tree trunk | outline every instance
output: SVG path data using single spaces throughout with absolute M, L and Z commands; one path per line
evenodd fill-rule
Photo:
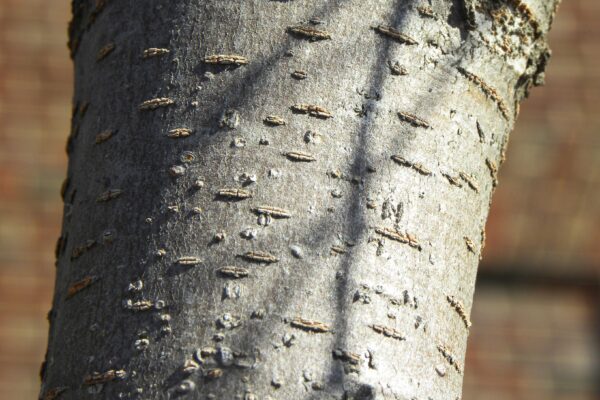
M 549 54 L 545 40 L 558 1 L 396 0 L 266 1 L 129 1 L 74 1 L 69 41 L 76 68 L 73 128 L 67 147 L 71 161 L 63 190 L 65 213 L 62 234 L 57 245 L 57 275 L 47 358 L 42 370 L 42 398 L 241 399 L 460 399 L 470 309 L 490 199 L 519 103 L 532 85 L 540 84 Z

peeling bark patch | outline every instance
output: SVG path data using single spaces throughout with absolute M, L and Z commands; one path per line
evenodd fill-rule
M 185 256 L 187 257 L 182 257 L 177 260 L 177 264 L 183 266 L 193 266 L 197 265 L 201 263 L 201 259 L 191 256 Z
M 225 266 L 218 269 L 217 268 L 217 272 L 221 275 L 225 277 L 237 279 L 241 278 L 246 277 L 249 275 L 249 270 L 245 268 L 241 267 L 233 266 Z
M 404 112 L 398 112 L 397 114 L 402 121 L 406 122 L 415 127 L 419 127 L 429 129 L 431 128 L 431 125 L 426 121 L 412 114 Z
M 88 276 L 72 284 L 68 289 L 66 298 L 69 299 L 73 297 L 73 296 L 89 286 L 96 281 L 96 277 L 92 276 Z
M 122 370 L 109 370 L 103 373 L 95 372 L 86 376 L 84 379 L 84 385 L 90 385 L 101 384 L 124 378 L 126 375 L 126 371 Z
M 96 61 L 101 61 L 111 53 L 113 52 L 116 47 L 115 44 L 111 42 L 102 47 L 98 52 L 96 57 Z
M 460 172 L 459 175 L 462 180 L 474 191 L 479 194 L 479 187 L 474 177 L 473 177 L 469 175 L 464 172 Z
M 442 345 L 438 345 L 437 348 L 438 350 L 449 364 L 452 365 L 459 374 L 462 374 L 462 369 L 455 355 L 452 354 L 446 346 Z
M 402 166 L 408 167 L 418 172 L 419 174 L 427 176 L 431 176 L 432 172 L 421 164 L 420 163 L 416 163 L 409 161 L 402 157 L 398 155 L 394 155 L 390 157 L 393 161 Z
M 291 213 L 289 211 L 282 208 L 275 207 L 269 206 L 260 206 L 253 209 L 253 212 L 259 215 L 269 215 L 275 218 L 289 218 L 291 217 Z
M 331 329 L 329 325 L 318 321 L 306 319 L 300 317 L 296 317 L 289 323 L 293 327 L 303 330 L 316 333 L 325 333 L 330 332 Z
M 419 43 L 416 40 L 405 34 L 404 34 L 392 27 L 383 25 L 379 25 L 373 28 L 376 32 L 382 35 L 393 39 L 400 43 L 410 45 L 415 45 Z
M 204 58 L 203 62 L 207 64 L 224 65 L 244 65 L 248 64 L 248 60 L 245 57 L 238 55 L 214 54 L 216 55 L 211 55 Z
M 334 117 L 328 110 L 321 106 L 310 104 L 305 104 L 301 103 L 299 104 L 295 104 L 290 107 L 292 111 L 298 113 L 307 114 L 314 117 L 319 118 L 326 119 Z
M 150 110 L 154 110 L 161 107 L 166 107 L 175 104 L 174 100 L 173 100 L 169 98 L 155 98 L 153 99 L 147 100 L 143 102 L 139 105 L 139 110 L 142 111 Z
M 471 321 L 470 321 L 463 305 L 460 301 L 453 296 L 448 295 L 446 298 L 449 303 L 456 311 L 462 320 L 466 328 L 469 329 L 472 325 Z
M 250 251 L 245 253 L 242 257 L 247 260 L 252 262 L 265 263 L 275 263 L 279 261 L 279 259 L 270 253 L 263 251 Z
M 297 26 L 292 26 L 287 28 L 287 32 L 293 35 L 308 39 L 312 41 L 322 40 L 326 40 L 331 39 L 331 34 L 327 31 L 316 29 L 311 27 Z
M 519 0 L 508 0 L 508 3 L 512 5 L 532 27 L 536 35 L 537 36 L 541 35 L 541 31 L 539 23 L 530 8 L 523 1 Z
M 105 142 L 111 138 L 113 136 L 114 132 L 111 130 L 106 130 L 97 134 L 95 138 L 95 144 L 100 144 Z
M 402 333 L 397 330 L 393 328 L 382 325 L 375 325 L 375 324 L 370 326 L 375 332 L 383 335 L 387 337 L 402 341 L 406 340 L 406 338 Z
M 114 199 L 119 197 L 122 193 L 122 189 L 110 189 L 102 193 L 96 198 L 96 202 L 100 203 L 101 202 L 107 202 Z
M 496 90 L 490 86 L 480 78 L 472 73 L 461 67 L 457 67 L 457 70 L 464 76 L 472 82 L 481 89 L 484 94 L 495 102 L 498 108 L 505 119 L 508 120 L 510 119 L 509 111 L 508 108 Z
M 303 152 L 297 151 L 291 151 L 283 154 L 291 161 L 300 162 L 312 162 L 316 161 L 316 158 L 311 154 Z
M 162 56 L 170 53 L 170 50 L 166 48 L 148 48 L 143 51 L 143 58 L 145 59 Z
M 390 239 L 401 243 L 408 244 L 409 246 L 421 251 L 423 247 L 419 243 L 417 238 L 410 234 L 404 234 L 396 230 L 388 228 L 376 228 L 375 231 L 379 234 Z
M 229 188 L 225 188 L 217 191 L 217 197 L 233 200 L 240 200 L 247 199 L 252 197 L 252 193 L 250 191 L 243 189 Z

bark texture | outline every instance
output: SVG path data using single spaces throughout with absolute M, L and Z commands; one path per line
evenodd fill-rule
M 477 264 L 484 244 L 484 226 L 497 174 L 520 102 L 531 86 L 541 83 L 548 56 L 546 37 L 557 1 L 401 0 L 270 1 L 266 0 L 74 1 L 69 43 L 76 67 L 73 127 L 67 146 L 71 165 L 62 191 L 65 201 L 64 225 L 57 247 L 57 276 L 41 395 L 45 399 L 120 398 L 153 399 L 443 399 L 460 399 L 464 359 Z

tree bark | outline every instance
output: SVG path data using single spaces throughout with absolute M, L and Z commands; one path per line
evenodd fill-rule
M 477 265 L 484 243 L 484 227 L 498 170 L 521 101 L 532 85 L 540 84 L 549 55 L 546 38 L 558 1 L 400 0 L 265 1 L 90 1 L 74 1 L 69 43 L 76 69 L 73 125 L 67 146 L 70 157 L 68 176 L 62 191 L 65 201 L 63 230 L 57 245 L 57 274 L 46 363 L 42 368 L 41 398 L 233 399 L 460 399 L 464 359 Z

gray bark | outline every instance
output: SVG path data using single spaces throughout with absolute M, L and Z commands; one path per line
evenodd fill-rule
M 70 157 L 68 177 L 63 188 L 65 207 L 63 230 L 57 246 L 57 274 L 47 357 L 42 373 L 42 398 L 235 399 L 460 399 L 472 296 L 490 200 L 519 103 L 532 85 L 541 83 L 548 54 L 546 39 L 557 1 L 395 0 L 269 1 L 265 0 L 95 1 L 75 1 L 69 41 L 76 68 L 73 128 L 67 146 Z

